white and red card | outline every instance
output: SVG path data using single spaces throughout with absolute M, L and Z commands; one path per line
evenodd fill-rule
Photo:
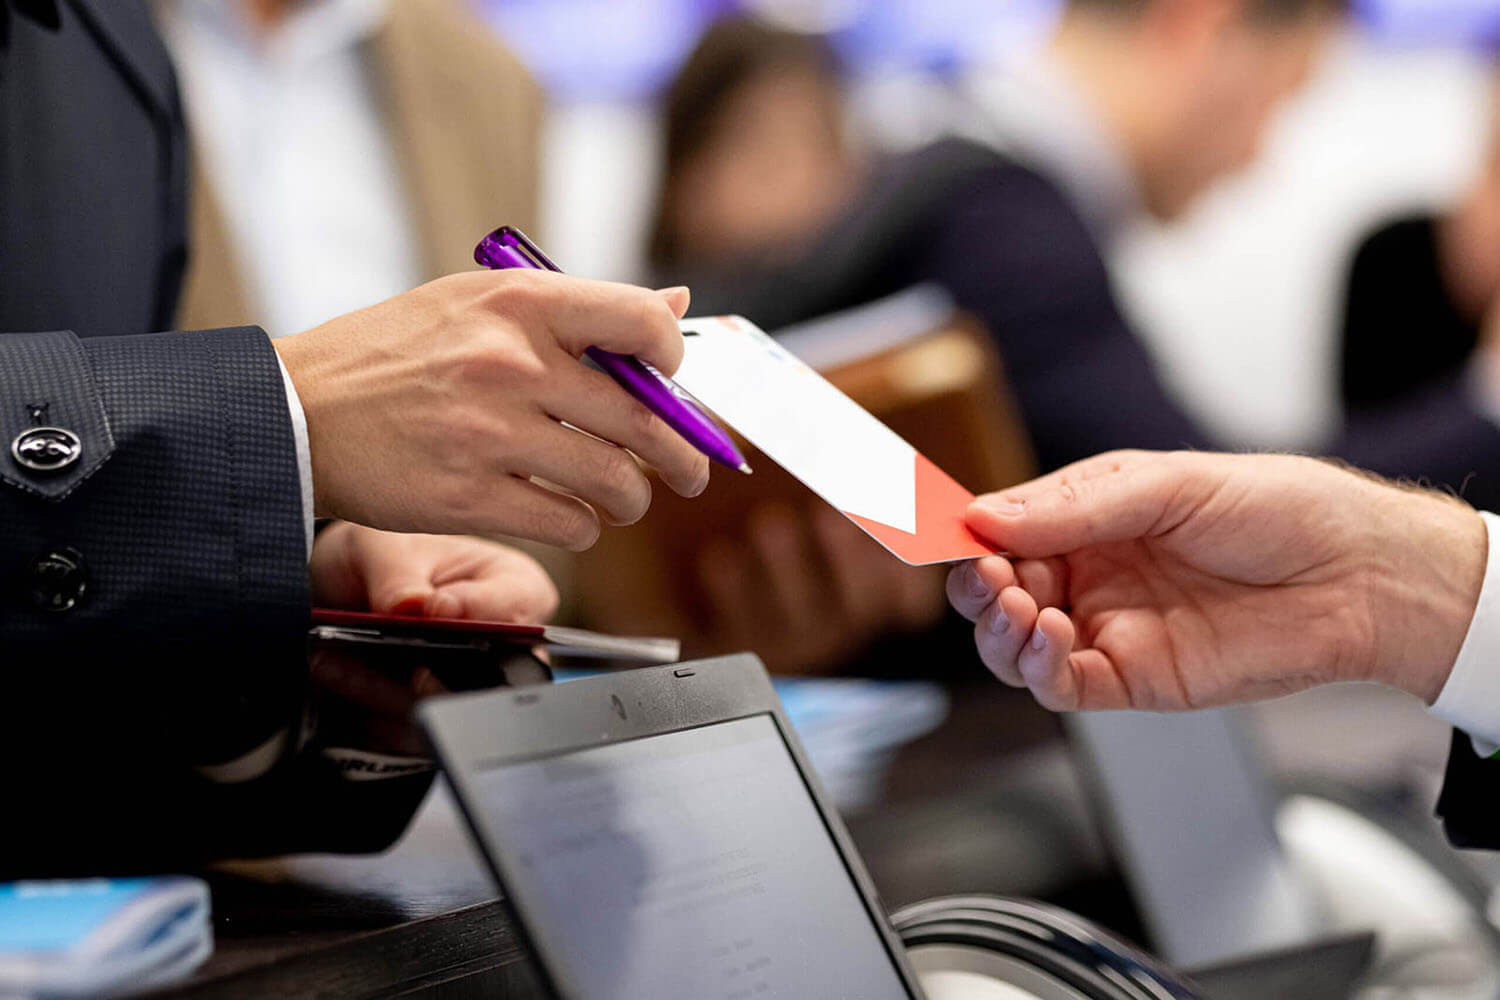
M 684 320 L 685 357 L 674 381 L 797 479 L 837 509 L 905 563 L 919 565 L 964 560 L 994 553 L 996 549 L 975 537 L 964 524 L 964 513 L 973 495 L 885 425 L 743 317 L 727 316 Z

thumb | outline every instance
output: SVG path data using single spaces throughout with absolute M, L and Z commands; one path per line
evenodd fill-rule
M 675 316 L 680 320 L 686 314 L 691 302 L 691 296 L 690 289 L 685 286 L 675 286 L 667 288 L 657 289 L 657 294 L 661 296 L 672 310 Z
M 977 498 L 968 509 L 965 522 L 978 535 L 1011 554 L 1024 558 L 1043 558 L 1065 555 L 1087 547 L 1149 536 L 1176 524 L 1169 515 L 1185 499 L 1196 494 L 1195 483 L 1218 481 L 1192 460 L 1212 458 L 1175 453 L 1113 452 L 1088 459 L 1016 487 Z
M 541 624 L 550 617 L 557 604 L 557 594 L 549 579 L 538 570 L 538 579 L 532 580 L 529 576 L 513 575 L 502 580 L 492 579 L 461 580 L 444 584 L 428 600 L 425 613 L 431 617 L 478 619 L 518 624 Z
M 428 602 L 434 593 L 429 565 L 425 561 L 414 557 L 417 553 L 409 547 L 400 544 L 397 536 L 382 533 L 373 543 L 359 546 L 355 561 L 357 570 L 362 574 L 371 611 L 384 614 L 426 615 Z

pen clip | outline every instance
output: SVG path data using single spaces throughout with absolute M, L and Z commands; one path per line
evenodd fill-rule
M 496 230 L 491 234 L 491 238 L 514 250 L 530 260 L 535 267 L 561 273 L 561 269 L 554 263 L 518 228 L 506 225 Z

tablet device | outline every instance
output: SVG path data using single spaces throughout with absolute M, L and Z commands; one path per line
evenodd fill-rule
M 519 931 L 553 993 L 564 1000 L 753 1000 L 848 997 L 863 1000 L 919 1000 L 921 994 L 898 939 L 846 832 L 812 773 L 758 658 L 743 654 L 683 665 L 646 668 L 563 684 L 431 698 L 418 711 Z

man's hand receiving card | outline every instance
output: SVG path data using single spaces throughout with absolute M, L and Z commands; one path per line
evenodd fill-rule
M 677 384 L 904 562 L 917 565 L 956 561 L 990 554 L 996 550 L 975 538 L 964 525 L 964 512 L 973 495 L 886 426 L 741 316 L 688 319 L 681 324 L 686 340 L 684 362 L 674 377 Z

